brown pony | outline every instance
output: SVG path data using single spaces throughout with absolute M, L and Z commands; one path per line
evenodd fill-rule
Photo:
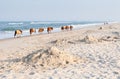
M 32 28 L 30 28 L 30 34 L 31 36 L 33 32 L 36 33 L 36 29 Z
M 70 30 L 74 29 L 73 28 L 73 26 L 70 26 Z
M 39 27 L 38 32 L 43 32 L 44 30 L 44 28 L 40 28 Z
M 69 30 L 70 27 L 69 26 L 65 26 L 65 29 L 68 30 Z
M 21 35 L 22 34 L 22 30 L 15 30 L 14 37 L 14 39 L 16 35 Z
M 48 35 L 53 29 L 53 27 L 48 27 L 47 29 Z

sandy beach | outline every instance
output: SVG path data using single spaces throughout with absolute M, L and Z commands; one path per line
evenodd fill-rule
M 111 24 L 103 25 L 99 25 L 91 27 L 87 27 L 76 30 L 68 31 L 63 31 L 55 33 L 47 34 L 40 34 L 24 37 L 18 38 L 14 38 L 2 40 L 0 40 L 0 79 L 120 79 L 120 23 L 113 23 Z

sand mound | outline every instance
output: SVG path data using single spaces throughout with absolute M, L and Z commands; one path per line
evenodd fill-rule
M 80 60 L 80 58 L 78 57 L 67 53 L 59 50 L 55 47 L 51 47 L 50 49 L 46 50 L 41 50 L 35 53 L 33 53 L 29 55 L 28 55 L 25 57 L 23 57 L 22 61 L 28 64 L 33 64 L 38 66 L 38 65 L 42 67 L 48 68 L 48 67 L 52 68 L 50 67 L 55 67 L 64 66 L 68 64 L 78 63 Z
M 85 42 L 90 44 L 91 43 L 97 43 L 98 41 L 98 39 L 94 37 L 89 35 L 90 36 L 87 35 L 84 39 Z

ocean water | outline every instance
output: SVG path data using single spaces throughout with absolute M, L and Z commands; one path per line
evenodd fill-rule
M 41 27 L 45 28 L 45 31 L 42 33 L 47 33 L 46 29 L 48 26 L 52 26 L 54 28 L 53 32 L 60 32 L 61 31 L 60 27 L 63 26 L 67 25 L 71 25 L 75 28 L 72 30 L 81 28 L 92 25 L 96 25 L 103 24 L 103 22 L 85 22 L 87 21 L 83 22 L 63 22 L 65 21 L 61 22 L 49 21 L 43 22 L 45 21 L 35 21 L 29 22 L 31 21 L 27 22 L 29 21 L 6 21 L 2 22 L 1 20 L 0 25 L 0 39 L 13 38 L 14 38 L 14 31 L 18 29 L 21 29 L 23 32 L 22 36 L 28 36 L 29 34 L 29 29 L 32 28 L 36 28 L 34 29 L 39 30 L 37 29 Z M 38 34 L 38 33 L 39 32 L 35 33 Z

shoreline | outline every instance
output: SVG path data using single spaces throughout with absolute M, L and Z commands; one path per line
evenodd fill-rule
M 31 79 L 29 78 L 37 79 L 35 78 L 42 79 L 48 79 L 53 78 L 60 79 L 64 79 L 68 78 L 77 79 L 81 78 L 82 79 L 95 79 L 99 78 L 104 79 L 114 79 L 119 78 L 120 72 L 119 70 L 120 68 L 120 23 L 114 23 L 112 24 L 104 25 L 100 25 L 91 27 L 87 27 L 75 30 L 69 31 L 59 32 L 48 34 L 44 34 L 28 36 L 23 37 L 19 38 L 12 38 L 8 39 L 0 40 L 0 78 L 3 79 L 10 79 L 8 78 L 15 79 Z
M 79 25 L 78 24 L 79 28 L 78 27 L 76 28 L 75 29 L 73 25 L 73 30 L 71 31 L 78 30 L 88 28 L 98 27 L 104 24 L 101 23 L 99 24 L 94 24 L 96 25 L 91 24 L 85 25 Z M 45 28 L 45 31 L 42 33 L 37 33 L 39 32 L 32 34 L 34 35 L 30 35 L 33 36 L 44 35 L 48 34 Z M 53 30 L 51 33 L 51 34 L 55 33 L 64 32 L 59 28 L 61 27 L 57 28 L 57 30 Z M 16 39 L 16 38 L 14 38 L 14 34 L 13 33 L 13 37 L 6 38 L 1 38 L 0 41 L 14 39 Z M 24 36 L 23 35 L 20 37 L 17 38 L 29 37 L 30 37 L 29 32 L 30 31 L 26 32 Z M 66 32 L 66 31 L 67 30 L 63 31 Z M 59 30 L 58 31 L 58 29 L 59 29 Z M 69 31 L 70 31 L 70 30 L 69 29 Z M 54 32 L 53 33 L 53 31 L 54 31 Z
M 75 30 L 87 27 L 93 26 L 102 25 L 104 23 L 99 22 L 101 23 L 95 23 L 83 24 L 73 25 L 75 24 L 71 25 L 75 27 L 73 29 Z M 14 31 L 7 31 L 9 32 L 5 31 L 5 33 L 1 31 L 1 35 L 0 40 L 3 39 L 9 39 L 14 37 Z M 21 36 L 29 36 L 29 30 L 23 30 L 23 35 Z M 53 33 L 54 32 L 61 32 L 61 28 L 60 30 L 61 27 L 57 28 L 59 27 L 54 27 Z M 44 28 L 46 30 L 42 33 L 44 34 L 47 34 L 46 28 Z M 35 34 L 40 34 L 38 32 Z M 35 30 L 38 31 L 38 29 Z

